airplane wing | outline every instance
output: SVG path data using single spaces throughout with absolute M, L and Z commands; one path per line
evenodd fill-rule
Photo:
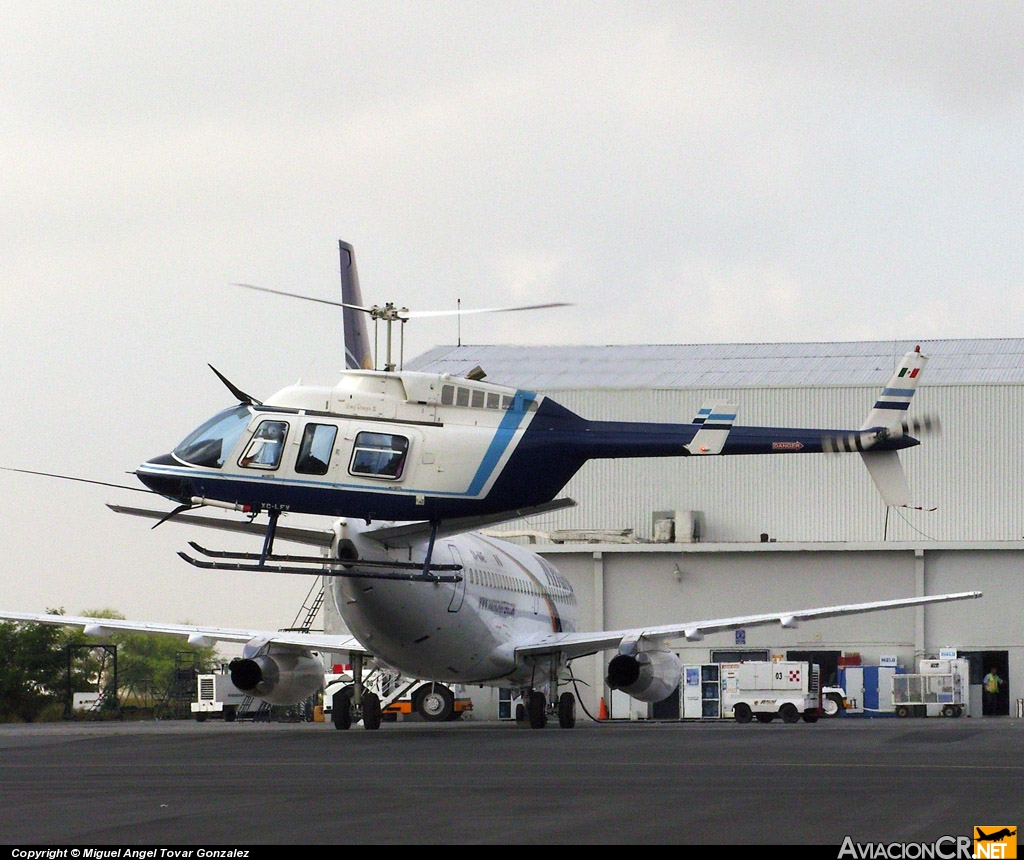
M 699 641 L 708 633 L 777 623 L 786 628 L 797 627 L 801 621 L 940 603 L 982 597 L 981 591 L 966 592 L 824 607 L 688 622 L 684 623 L 609 631 L 549 634 L 516 648 L 517 656 L 536 655 L 560 652 L 567 660 L 587 655 L 598 651 L 618 648 L 624 642 L 634 642 L 638 640 L 661 641 L 680 639 Z
M 187 639 L 190 644 L 200 647 L 209 647 L 218 642 L 247 643 L 254 640 L 274 644 L 298 647 L 316 651 L 368 654 L 367 650 L 351 635 L 334 635 L 314 632 L 306 633 L 295 631 L 267 631 L 213 627 L 200 625 L 134 621 L 123 619 L 0 611 L 0 620 L 46 624 L 56 626 L 79 627 L 89 636 L 108 636 L 113 632 L 123 631 L 170 635 Z

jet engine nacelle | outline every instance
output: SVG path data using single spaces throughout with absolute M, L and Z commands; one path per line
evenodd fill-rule
M 232 684 L 241 691 L 274 705 L 285 705 L 302 701 L 317 691 L 323 682 L 324 666 L 320 658 L 305 651 L 270 647 L 261 654 L 233 659 L 228 667 Z
M 621 690 L 636 699 L 647 702 L 658 702 L 666 698 L 679 686 L 682 676 L 682 663 L 674 653 L 666 649 L 640 651 L 630 654 L 619 654 L 610 661 L 608 668 L 607 683 L 613 690 Z

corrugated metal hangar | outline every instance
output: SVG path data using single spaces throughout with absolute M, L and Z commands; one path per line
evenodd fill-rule
M 578 507 L 507 527 L 557 566 L 577 590 L 583 626 L 596 630 L 975 589 L 985 592 L 982 600 L 809 622 L 793 630 L 774 626 L 720 634 L 676 648 L 685 664 L 705 664 L 758 653 L 797 659 L 810 652 L 828 669 L 856 654 L 866 666 L 892 661 L 913 673 L 918 659 L 954 649 L 970 661 L 975 715 L 981 713 L 980 680 L 993 667 L 1006 681 L 997 700 L 984 702 L 985 713 L 1009 714 L 1024 695 L 1024 649 L 1020 620 L 1024 614 L 1024 513 L 1020 488 L 1024 479 L 1021 421 L 1024 416 L 1024 338 L 921 342 L 929 361 L 909 414 L 939 416 L 943 431 L 901 454 L 916 509 L 886 508 L 857 454 L 596 461 L 586 464 L 565 489 Z M 858 429 L 899 359 L 915 342 L 819 343 L 574 347 L 459 346 L 435 348 L 407 365 L 407 369 L 465 375 L 479 365 L 489 381 L 539 391 L 588 419 L 687 422 L 706 399 L 719 398 L 738 404 L 736 424 Z M 589 658 L 574 665 L 583 706 L 595 710 L 602 695 L 606 659 Z

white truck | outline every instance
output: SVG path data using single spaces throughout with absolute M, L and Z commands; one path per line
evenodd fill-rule
M 777 716 L 787 723 L 797 723 L 801 718 L 808 723 L 816 722 L 822 712 L 819 665 L 805 662 L 786 661 L 782 662 L 750 662 L 722 664 L 722 716 L 727 717 L 731 714 L 738 723 L 749 723 L 753 719 L 768 724 Z
M 228 722 L 234 721 L 240 707 L 248 696 L 233 685 L 228 674 L 224 673 L 197 675 L 197 701 L 191 703 L 190 708 L 197 721 L 201 722 L 210 717 L 221 717 Z
M 395 720 L 416 715 L 426 721 L 455 721 L 473 710 L 472 700 L 466 695 L 461 687 L 454 690 L 443 684 L 401 677 L 396 673 L 375 669 L 368 673 L 365 680 L 366 688 L 379 697 L 383 719 Z M 351 699 L 354 692 L 352 675 L 347 672 L 326 674 L 324 679 L 323 710 L 325 721 L 332 723 L 338 728 L 347 728 L 339 712 L 336 718 L 334 706 L 335 700 Z

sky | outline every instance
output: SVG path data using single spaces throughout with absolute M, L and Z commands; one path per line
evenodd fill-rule
M 465 318 L 462 343 L 545 344 L 705 343 L 1018 337 L 1024 335 L 1024 7 L 1018 2 L 515 2 L 159 2 L 67 4 L 0 0 L 0 396 L 4 405 L 0 464 L 132 485 L 137 464 L 170 449 L 205 418 L 234 401 L 206 364 L 260 399 L 293 382 L 331 383 L 343 365 L 340 311 L 234 287 L 245 282 L 327 299 L 339 299 L 337 240 L 354 244 L 364 300 L 432 310 L 562 301 L 572 308 Z M 17 611 L 116 609 L 131 618 L 271 629 L 292 623 L 312 583 L 304 578 L 195 571 L 175 556 L 190 538 L 225 547 L 240 539 L 116 516 L 103 503 L 154 504 L 135 492 L 1 471 L 0 608 Z M 407 324 L 406 356 L 455 342 L 461 331 L 451 318 Z

